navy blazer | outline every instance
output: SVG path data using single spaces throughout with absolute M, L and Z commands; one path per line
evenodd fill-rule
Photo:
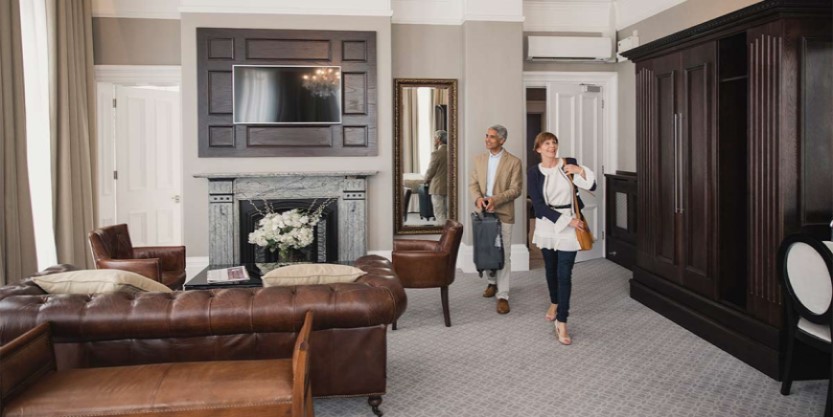
M 561 213 L 551 208 L 544 199 L 543 191 L 545 176 L 540 170 L 538 163 L 528 169 L 528 177 L 527 181 L 528 189 L 528 194 L 532 201 L 534 213 L 536 218 L 546 218 L 555 223 L 561 215 Z M 576 158 L 566 157 L 564 163 L 569 164 L 578 165 Z M 580 210 L 584 206 L 583 202 L 578 194 L 578 187 L 574 187 L 577 197 Z M 589 191 L 593 191 L 597 188 L 595 180 Z

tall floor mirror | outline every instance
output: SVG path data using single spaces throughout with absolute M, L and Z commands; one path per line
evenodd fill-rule
M 457 220 L 457 79 L 395 79 L 394 120 L 394 192 L 395 200 L 393 218 L 395 234 L 425 234 L 440 233 L 446 219 Z

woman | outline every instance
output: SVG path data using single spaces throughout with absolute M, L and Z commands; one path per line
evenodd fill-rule
M 534 150 L 541 155 L 541 163 L 528 169 L 528 191 L 532 200 L 536 221 L 533 242 L 542 249 L 551 304 L 545 316 L 547 320 L 554 321 L 555 332 L 559 342 L 567 346 L 573 342 L 567 330 L 567 320 L 569 313 L 571 289 L 571 275 L 579 245 L 576 235 L 576 229 L 584 229 L 588 226 L 576 217 L 573 208 L 573 196 L 577 191 L 576 187 L 593 191 L 595 187 L 595 175 L 589 168 L 580 165 L 572 158 L 558 158 L 558 138 L 550 132 L 542 132 L 536 136 Z

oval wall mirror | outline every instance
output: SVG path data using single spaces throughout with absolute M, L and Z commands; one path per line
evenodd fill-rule
M 395 79 L 394 100 L 394 234 L 425 234 L 440 233 L 446 219 L 457 219 L 457 79 Z

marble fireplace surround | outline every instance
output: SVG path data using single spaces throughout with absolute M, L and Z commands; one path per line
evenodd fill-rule
M 338 228 L 338 261 L 352 261 L 367 253 L 367 179 L 378 171 L 333 171 L 331 172 L 281 172 L 259 173 L 215 173 L 195 174 L 195 178 L 206 178 L 209 182 L 208 194 L 209 216 L 209 264 L 236 264 L 240 262 L 239 208 L 241 201 L 251 200 L 312 199 L 337 198 Z

